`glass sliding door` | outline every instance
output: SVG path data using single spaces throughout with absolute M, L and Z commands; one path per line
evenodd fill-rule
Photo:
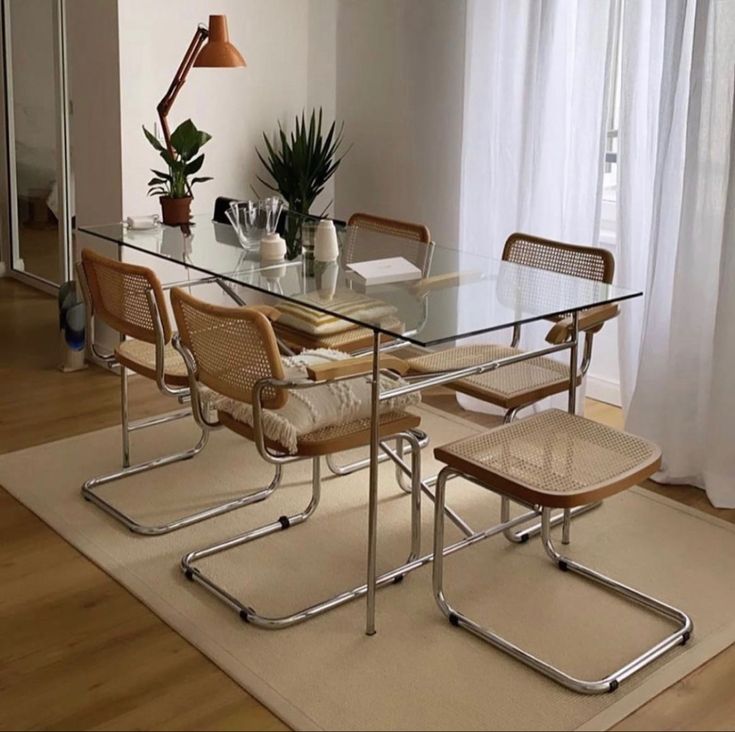
M 9 206 L 11 241 L 11 271 L 18 277 L 50 290 L 69 278 L 71 218 L 69 182 L 68 125 L 65 65 L 63 0 L 3 0 L 5 91 L 9 176 Z

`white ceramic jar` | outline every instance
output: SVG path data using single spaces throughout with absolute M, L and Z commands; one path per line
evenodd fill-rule
M 318 225 L 315 233 L 314 254 L 314 259 L 319 262 L 328 262 L 337 261 L 339 254 L 339 248 L 337 235 L 333 220 L 321 220 Z

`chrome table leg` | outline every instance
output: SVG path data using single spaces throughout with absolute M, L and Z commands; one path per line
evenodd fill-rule
M 379 400 L 380 388 L 379 379 L 380 335 L 378 331 L 373 331 L 373 337 L 371 399 L 370 463 L 368 510 L 368 537 L 367 582 L 366 635 L 372 635 L 376 633 L 375 618 L 376 611 L 375 602 L 377 571 L 377 525 L 378 493 L 379 421 Z

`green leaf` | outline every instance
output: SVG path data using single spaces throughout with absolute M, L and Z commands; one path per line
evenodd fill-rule
M 205 182 L 214 179 L 210 176 L 204 176 L 200 177 L 197 177 L 193 178 L 190 182 L 191 186 L 197 183 Z
M 161 151 L 165 149 L 163 145 L 159 141 L 156 137 L 143 126 L 143 130 L 146 137 L 150 143 L 156 150 Z
M 305 111 L 295 117 L 292 130 L 288 136 L 279 122 L 273 143 L 264 132 L 265 153 L 255 148 L 258 158 L 273 182 L 269 182 L 258 176 L 258 180 L 270 189 L 280 193 L 292 209 L 307 212 L 318 194 L 323 190 L 326 183 L 335 172 L 343 157 L 336 157 L 342 145 L 343 124 L 338 131 L 336 121 L 331 124 L 325 137 L 323 133 L 323 109 L 313 109 L 307 119 Z
M 190 162 L 185 166 L 184 173 L 188 175 L 198 172 L 201 168 L 203 164 L 204 160 L 204 155 L 202 154 Z
M 195 156 L 202 144 L 206 143 L 211 138 L 208 134 L 198 130 L 191 119 L 187 119 L 176 128 L 171 136 L 171 145 L 184 160 L 189 160 Z

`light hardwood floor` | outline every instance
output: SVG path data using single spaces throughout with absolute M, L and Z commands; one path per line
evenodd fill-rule
M 0 488 L 0 630 L 0 729 L 96 729 L 265 730 L 286 729 L 282 723 L 142 604 Z M 0 280 L 0 453 L 116 424 L 119 410 L 118 379 L 94 367 L 75 374 L 62 374 L 55 369 L 57 333 L 54 300 L 10 280 Z M 731 693 L 735 667 L 735 645 L 640 709 L 615 728 L 622 730 L 735 730 L 735 694 Z M 172 405 L 146 380 L 131 379 L 131 411 L 136 417 L 155 413 Z M 735 513 L 712 510 L 702 493 L 691 488 L 652 488 L 735 523 Z M 620 421 L 620 411 L 597 402 L 587 402 L 589 417 L 613 424 Z M 451 411 L 460 412 L 453 395 L 445 390 L 431 395 L 427 401 Z M 485 415 L 462 414 L 481 423 L 488 423 Z

